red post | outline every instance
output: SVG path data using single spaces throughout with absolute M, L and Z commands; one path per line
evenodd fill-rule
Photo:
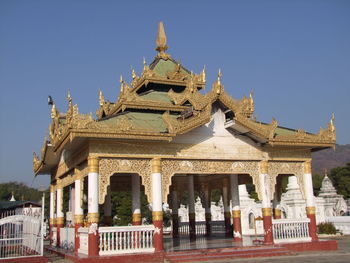
M 233 231 L 234 241 L 237 242 L 242 242 L 242 236 L 241 219 L 241 211 L 239 210 L 234 210 L 232 211 L 233 221 Z
M 262 208 L 263 219 L 264 235 L 264 243 L 267 244 L 273 244 L 273 240 L 272 223 L 272 209 L 270 208 Z
M 164 250 L 163 239 L 163 212 L 161 211 L 153 211 L 152 214 L 153 224 L 155 228 L 154 235 L 154 242 L 155 252 L 160 252 Z
M 306 207 L 306 212 L 307 216 L 310 220 L 309 225 L 309 234 L 313 242 L 318 240 L 317 233 L 316 219 L 315 214 L 315 207 Z
M 78 249 L 80 248 L 80 240 L 79 236 L 78 229 L 83 226 L 83 220 L 84 216 L 82 215 L 75 215 L 75 222 L 74 226 L 75 230 L 75 243 L 74 252 L 77 253 L 78 253 Z
M 56 219 L 56 223 L 57 235 L 57 247 L 60 247 L 61 246 L 60 235 L 60 229 L 63 228 L 64 224 L 64 218 L 62 217 L 60 217 Z

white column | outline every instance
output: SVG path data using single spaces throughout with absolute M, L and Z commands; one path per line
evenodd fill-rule
M 75 223 L 81 224 L 83 220 L 82 197 L 83 198 L 82 194 L 83 186 L 83 180 L 82 176 L 77 176 L 76 180 L 75 181 L 75 194 L 74 203 L 75 201 L 74 209 L 75 207 L 74 214 L 75 218 Z
M 59 218 L 59 222 L 61 220 L 63 220 L 64 216 L 63 209 L 63 188 L 60 186 L 59 185 L 56 192 L 57 194 L 56 202 L 57 200 L 56 211 L 56 217 Z M 62 219 L 60 219 L 61 217 Z M 57 223 L 59 223 L 58 221 Z
M 155 230 L 153 238 L 154 246 L 156 252 L 163 251 L 164 247 L 163 242 L 163 221 L 162 198 L 162 188 L 161 165 L 161 161 L 158 157 L 151 160 L 152 174 L 151 173 L 152 184 L 152 219 Z
M 132 174 L 132 217 L 133 225 L 140 225 L 141 223 L 141 211 L 140 206 L 141 208 L 140 193 L 140 178 L 138 174 Z
M 53 186 L 50 186 L 50 224 L 54 224 L 55 213 L 54 212 L 55 204 L 54 206 L 55 198 L 55 191 Z
M 304 189 L 306 201 L 306 207 L 314 207 L 315 205 L 313 192 L 312 175 L 311 173 L 305 173 L 303 178 L 304 182 Z
M 152 176 L 152 210 L 155 211 L 162 211 L 162 186 L 161 173 L 159 172 L 153 172 L 151 176 Z
M 99 185 L 98 164 L 98 159 L 95 157 L 89 157 L 88 160 L 88 171 L 89 169 L 88 176 L 88 209 L 89 223 L 98 223 L 99 215 L 98 196 L 99 198 Z

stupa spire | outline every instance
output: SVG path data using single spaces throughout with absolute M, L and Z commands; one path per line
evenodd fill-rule
M 164 52 L 168 49 L 167 42 L 167 38 L 165 33 L 164 26 L 163 22 L 161 21 L 158 26 L 158 31 L 156 41 L 156 46 L 157 44 L 156 50 L 160 53 L 156 56 L 164 59 L 168 59 L 169 57 L 170 56 L 166 53 Z

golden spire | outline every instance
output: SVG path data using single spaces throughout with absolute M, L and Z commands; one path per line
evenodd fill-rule
M 206 82 L 206 67 L 205 64 L 200 75 L 201 76 L 201 80 L 202 82 Z
M 52 104 L 51 115 L 52 120 L 53 119 L 58 116 L 58 112 L 54 103 Z
M 221 78 L 222 76 L 221 69 L 219 68 L 217 80 L 218 85 L 221 85 Z
M 100 106 L 103 106 L 104 104 L 104 96 L 101 90 L 99 88 L 99 102 Z
M 335 117 L 334 113 L 332 113 L 332 116 L 328 126 L 329 127 L 329 131 L 333 133 L 334 135 L 335 133 L 335 127 L 334 123 Z
M 68 102 L 71 102 L 72 100 L 69 88 L 68 90 L 67 99 Z
M 167 38 L 165 33 L 164 26 L 163 22 L 161 21 L 158 26 L 158 31 L 157 35 L 156 44 L 157 45 L 156 50 L 159 52 L 157 56 L 164 59 L 168 59 L 169 57 L 169 55 L 164 52 L 168 49 L 167 42 Z
M 138 77 L 137 76 L 134 69 L 132 67 L 132 73 L 131 71 L 132 75 L 132 79 L 134 80 Z

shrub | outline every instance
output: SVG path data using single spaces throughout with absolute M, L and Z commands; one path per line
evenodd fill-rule
M 318 229 L 318 233 L 321 234 L 336 234 L 337 231 L 334 225 L 332 224 L 334 223 L 328 222 L 324 222 L 326 223 L 322 223 L 318 224 L 317 229 Z

